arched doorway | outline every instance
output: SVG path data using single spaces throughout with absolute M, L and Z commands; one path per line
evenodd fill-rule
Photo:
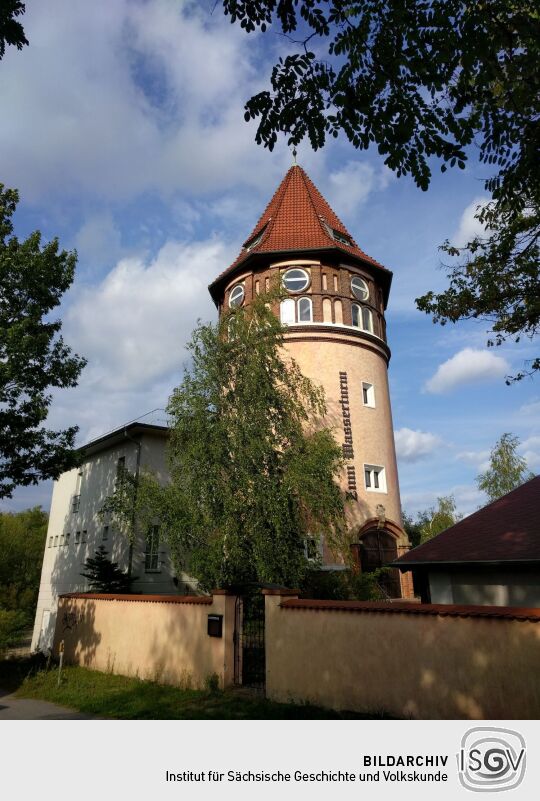
M 398 546 L 396 536 L 386 527 L 379 527 L 375 525 L 367 525 L 359 534 L 358 557 L 358 568 L 365 573 L 371 573 L 392 563 L 398 556 Z M 396 568 L 389 568 L 379 577 L 379 583 L 384 593 L 391 598 L 400 598 L 402 594 L 399 572 Z

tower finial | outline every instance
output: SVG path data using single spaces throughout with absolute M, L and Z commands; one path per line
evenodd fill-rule
M 296 156 L 297 158 L 297 152 L 296 147 L 293 147 L 292 153 L 293 159 L 293 166 L 297 166 L 297 161 Z

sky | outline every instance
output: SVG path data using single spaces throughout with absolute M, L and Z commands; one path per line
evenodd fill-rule
M 189 3 L 176 0 L 27 1 L 23 23 L 30 46 L 20 52 L 10 47 L 0 65 L 0 181 L 19 190 L 21 198 L 14 222 L 20 240 L 38 228 L 46 241 L 58 236 L 63 249 L 78 251 L 77 275 L 59 310 L 66 342 L 89 360 L 76 389 L 55 391 L 48 422 L 52 428 L 79 425 L 79 445 L 154 409 L 163 410 L 187 363 L 185 345 L 198 319 L 216 320 L 216 312 L 206 288 L 212 279 L 233 261 L 293 159 L 284 140 L 271 153 L 255 143 L 255 124 L 243 121 L 243 105 L 249 97 L 265 88 L 271 68 L 285 44 L 276 34 L 247 34 L 227 20 L 214 2 Z M 505 385 L 505 376 L 521 369 L 536 353 L 529 341 L 487 349 L 487 323 L 473 322 L 441 327 L 415 308 L 414 298 L 429 290 L 441 290 L 447 285 L 438 247 L 447 237 L 459 246 L 478 230 L 474 209 L 487 199 L 482 185 L 487 173 L 472 150 L 466 170 L 441 173 L 435 164 L 429 192 L 419 191 L 410 177 L 396 178 L 376 151 L 358 152 L 342 137 L 315 153 L 305 143 L 298 148 L 298 160 L 341 218 L 361 248 L 395 273 L 387 313 L 388 340 L 392 353 L 389 374 L 403 509 L 413 514 L 434 504 L 438 496 L 454 494 L 460 512 L 469 514 L 487 501 L 476 487 L 475 476 L 487 466 L 490 450 L 504 431 L 516 434 L 531 471 L 540 469 L 540 380 Z M 36 487 L 20 488 L 0 508 L 13 511 L 39 504 L 48 510 L 52 486 L 46 482 Z M 156 420 L 163 414 L 159 410 L 145 419 Z

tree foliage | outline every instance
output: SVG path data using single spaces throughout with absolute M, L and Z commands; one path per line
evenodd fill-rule
M 386 164 L 400 176 L 410 174 L 421 189 L 428 189 L 434 160 L 439 160 L 442 172 L 456 165 L 463 170 L 473 145 L 489 171 L 484 182 L 492 202 L 476 216 L 486 225 L 486 238 L 476 238 L 460 251 L 446 242 L 442 249 L 464 259 L 450 267 L 450 287 L 439 295 L 428 293 L 417 300 L 418 307 L 442 323 L 472 317 L 494 323 L 489 345 L 538 333 L 539 316 L 538 246 L 540 234 L 539 139 L 540 93 L 540 18 L 535 0 L 417 0 L 408 3 L 401 0 L 253 0 L 223 0 L 224 12 L 247 31 L 271 30 L 286 37 L 289 50 L 272 69 L 270 90 L 266 88 L 246 102 L 246 120 L 258 119 L 256 140 L 271 150 L 282 132 L 293 145 L 308 137 L 314 150 L 342 132 L 360 151 L 376 145 Z M 535 359 L 515 379 L 540 368 L 540 359 Z
M 73 280 L 77 254 L 60 250 L 56 239 L 42 246 L 40 232 L 35 232 L 22 242 L 12 235 L 13 227 L 11 219 L 18 201 L 18 192 L 0 186 L 0 431 L 0 497 L 10 497 L 15 486 L 33 484 L 43 479 L 54 478 L 77 463 L 73 448 L 77 427 L 72 427 L 59 431 L 49 430 L 42 426 L 47 416 L 51 398 L 48 390 L 53 387 L 74 387 L 86 360 L 72 353 L 60 335 L 61 321 L 50 317 Z
M 23 46 L 28 44 L 22 24 L 17 18 L 21 16 L 25 10 L 25 4 L 19 0 L 2 0 L 0 7 L 0 59 L 2 59 L 5 53 L 6 46 L 14 45 L 20 50 Z
M 19 512 L 0 512 L 0 608 L 6 611 L 23 613 L 25 625 L 32 623 L 37 601 L 48 520 L 47 515 L 39 506 Z
M 171 420 L 171 436 L 168 450 L 170 483 L 163 487 L 151 476 L 142 476 L 136 492 L 137 523 L 143 533 L 152 522 L 159 520 L 162 534 L 169 545 L 177 570 L 184 570 L 199 580 L 201 588 L 229 587 L 252 582 L 273 582 L 297 587 L 310 564 L 304 551 L 307 538 L 324 533 L 333 548 L 340 549 L 345 529 L 343 494 L 334 480 L 342 467 L 341 452 L 331 433 L 319 423 L 325 409 L 322 391 L 305 378 L 283 349 L 283 330 L 266 296 L 230 315 L 225 315 L 219 325 L 198 325 L 189 346 L 193 362 L 169 400 L 168 410 Z M 133 492 L 125 504 L 110 505 L 109 510 L 124 526 L 129 518 Z
M 96 551 L 94 557 L 88 557 L 84 564 L 85 571 L 80 574 L 88 580 L 90 591 L 100 593 L 130 593 L 132 585 L 137 579 L 130 576 L 119 568 L 117 563 L 112 561 L 108 558 L 106 549 L 101 545 Z
M 476 480 L 479 489 L 486 493 L 491 502 L 505 495 L 535 476 L 528 470 L 526 459 L 517 453 L 520 442 L 518 437 L 510 433 L 504 433 L 491 450 L 489 468 L 484 472 L 479 474 Z
M 403 513 L 404 527 L 413 547 L 428 541 L 456 523 L 463 517 L 456 509 L 456 502 L 453 495 L 437 497 L 437 505 L 418 513 L 415 520 L 412 516 Z

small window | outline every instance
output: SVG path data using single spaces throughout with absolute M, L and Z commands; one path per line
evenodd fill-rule
M 58 545 L 58 536 L 57 534 L 54 538 L 54 547 L 57 547 Z
M 86 543 L 87 539 L 87 530 L 83 530 L 82 533 L 82 542 L 85 543 Z
M 102 535 L 102 539 L 103 541 L 107 541 L 109 538 L 109 525 L 105 525 L 103 526 Z
M 69 532 L 67 533 L 66 534 L 65 541 L 65 545 L 68 546 L 70 541 L 71 534 Z
M 53 545 L 53 539 L 52 535 L 49 539 L 48 547 L 51 548 Z
M 75 536 L 75 545 L 80 544 L 81 540 L 81 531 L 76 531 Z
M 305 297 L 298 299 L 298 322 L 312 322 L 312 302 L 310 298 Z
M 363 404 L 368 407 L 375 408 L 375 403 L 374 388 L 372 384 L 365 382 L 362 383 L 362 388 Z
M 370 310 L 366 307 L 362 307 L 362 326 L 365 331 L 373 332 L 372 318 L 372 314 Z
M 304 269 L 290 269 L 283 274 L 282 279 L 283 286 L 287 289 L 287 291 L 296 293 L 304 290 L 308 287 L 310 279 L 309 280 L 309 275 Z
M 366 282 L 361 278 L 356 276 L 351 279 L 351 290 L 354 296 L 359 300 L 364 301 L 368 300 L 369 296 L 369 290 Z
M 313 562 L 318 562 L 322 557 L 322 537 L 316 537 L 312 535 L 308 535 L 304 541 L 304 554 L 307 560 Z
M 368 491 L 381 492 L 386 492 L 386 480 L 384 467 L 371 465 L 364 465 L 365 481 L 366 488 Z
M 63 533 L 60 537 L 60 546 L 64 546 L 65 536 Z
M 159 525 L 153 525 L 149 528 L 146 540 L 145 557 L 145 572 L 160 571 L 159 553 Z
M 231 291 L 229 297 L 229 307 L 234 308 L 241 306 L 243 302 L 244 298 L 244 286 L 241 284 L 237 284 Z
M 296 320 L 295 317 L 295 301 L 292 299 L 286 299 L 281 301 L 280 308 L 280 318 L 282 325 L 287 325 L 294 324 Z
M 80 505 L 80 494 L 78 494 L 73 496 L 72 501 L 72 513 L 76 513 L 79 511 Z
M 352 304 L 351 309 L 351 318 L 353 327 L 357 327 L 368 332 L 372 332 L 373 328 L 371 311 L 366 307 L 356 304 Z
M 262 240 L 267 226 L 267 222 L 261 231 L 254 238 L 247 242 L 244 246 L 247 251 L 251 250 L 258 245 Z

